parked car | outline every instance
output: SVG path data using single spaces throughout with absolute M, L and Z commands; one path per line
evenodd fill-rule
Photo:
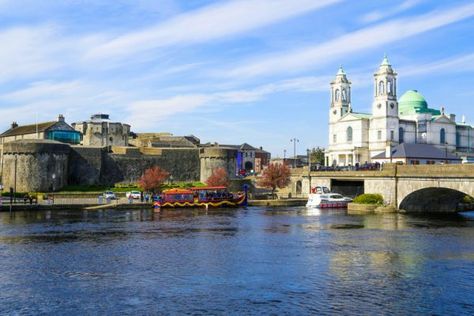
M 141 197 L 141 192 L 139 191 L 131 191 L 126 193 L 126 198 L 129 199 L 129 198 L 136 199 L 140 199 Z
M 110 191 L 107 191 L 103 193 L 104 198 L 108 199 L 112 199 L 113 200 L 117 199 L 117 198 L 114 192 Z

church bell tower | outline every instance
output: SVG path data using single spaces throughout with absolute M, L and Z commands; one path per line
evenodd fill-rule
M 329 120 L 330 124 L 336 122 L 343 116 L 350 111 L 351 89 L 351 82 L 347 78 L 346 74 L 341 66 L 338 71 L 335 79 L 331 83 L 331 95 L 330 114 Z
M 372 105 L 372 117 L 370 122 L 369 141 L 369 148 L 371 153 L 371 157 L 386 150 L 387 146 L 393 146 L 398 142 L 399 120 L 397 94 L 397 74 L 392 67 L 386 55 L 378 69 L 374 74 L 374 97 Z

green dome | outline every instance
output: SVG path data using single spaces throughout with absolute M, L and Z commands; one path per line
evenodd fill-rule
M 424 97 L 416 90 L 409 90 L 403 94 L 399 100 L 399 114 L 406 115 L 420 113 L 432 113 L 433 115 L 437 115 L 439 111 L 428 108 L 428 104 Z

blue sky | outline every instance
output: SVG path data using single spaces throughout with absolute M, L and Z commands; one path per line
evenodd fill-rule
M 282 156 L 285 148 L 291 156 L 294 149 L 289 139 L 298 138 L 298 154 L 316 146 L 326 146 L 329 99 L 329 84 L 342 64 L 352 83 L 352 103 L 355 111 L 369 112 L 372 100 L 372 75 L 386 53 L 398 75 L 398 96 L 408 89 L 419 89 L 433 109 L 445 106 L 447 112 L 465 116 L 468 123 L 474 124 L 474 3 L 470 1 L 423 1 L 261 0 L 223 1 L 195 0 L 40 0 L 0 0 L 0 128 L 5 131 L 13 120 L 23 124 L 55 119 L 60 112 L 69 123 L 88 119 L 91 114 L 101 112 L 110 114 L 112 120 L 130 123 L 134 132 L 170 132 L 176 135 L 195 134 L 202 142 L 239 143 L 247 142 L 255 146 L 262 146 L 276 156 Z

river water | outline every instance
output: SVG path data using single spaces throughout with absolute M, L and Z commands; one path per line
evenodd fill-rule
M 252 207 L 247 209 L 229 210 L 174 210 L 155 214 L 150 210 L 71 211 L 0 213 L 0 314 L 81 314 L 237 314 L 301 314 L 332 315 L 336 314 L 393 315 L 474 315 L 474 212 L 433 218 L 397 214 L 350 216 L 339 210 L 308 211 L 304 208 L 273 209 Z

